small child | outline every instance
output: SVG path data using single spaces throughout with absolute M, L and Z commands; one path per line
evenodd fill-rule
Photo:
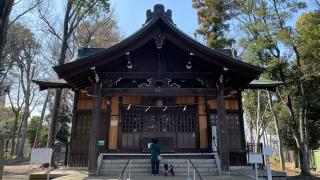
M 169 166 L 166 162 L 164 165 L 164 175 L 167 176 L 169 172 L 170 173 L 171 173 L 172 176 L 175 176 L 175 174 L 173 170 L 173 165 L 171 165 Z

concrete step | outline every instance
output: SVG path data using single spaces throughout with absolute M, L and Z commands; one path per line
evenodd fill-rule
M 206 163 L 202 164 L 198 163 L 194 163 L 195 167 L 198 168 L 215 168 L 217 167 L 216 163 L 208 164 Z M 149 163 L 140 163 L 142 164 L 136 163 L 132 163 L 130 164 L 131 168 L 147 168 L 151 167 L 151 164 Z M 117 163 L 119 164 L 102 164 L 101 168 L 124 168 L 125 164 L 121 164 Z M 166 163 L 169 165 L 173 165 L 175 169 L 176 168 L 182 168 L 187 167 L 187 164 L 182 164 L 170 163 Z M 164 167 L 164 163 L 160 163 L 159 167 L 161 168 Z M 190 165 L 191 167 L 191 164 Z
M 105 174 L 112 174 L 114 173 L 119 174 L 123 171 L 120 169 L 102 169 L 101 168 L 100 173 Z M 197 170 L 200 174 L 205 173 L 216 173 L 217 171 L 217 169 L 205 168 L 201 168 Z M 147 174 L 151 172 L 151 169 L 131 169 L 130 172 L 134 174 L 137 173 L 145 173 Z M 188 170 L 187 168 L 177 168 L 179 169 L 174 169 L 174 172 L 177 173 L 185 174 L 189 171 Z M 189 169 L 190 174 L 192 172 L 193 174 L 193 169 Z M 164 172 L 164 170 L 162 169 L 160 169 L 160 172 Z
M 131 180 L 151 180 L 149 179 L 156 180 L 184 180 L 188 179 L 188 176 L 184 175 L 182 176 L 176 175 L 178 176 L 168 176 L 166 177 L 162 175 L 157 176 L 145 175 L 133 175 L 132 177 L 131 175 Z M 113 180 L 118 179 L 118 176 L 107 175 L 105 176 L 88 177 L 87 179 L 90 180 Z M 221 177 L 221 178 L 215 175 L 208 176 L 204 175 L 203 177 L 202 175 L 203 180 L 231 180 L 235 178 L 233 177 Z M 237 177 L 238 180 L 247 180 L 247 177 L 244 179 L 240 177 L 240 178 Z M 190 178 L 193 179 L 193 177 L 194 176 L 190 175 Z M 196 179 L 199 179 L 197 176 Z
M 110 160 L 103 160 L 100 170 L 100 174 L 103 175 L 120 175 L 123 170 L 128 160 L 122 159 L 112 159 Z M 214 159 L 191 159 L 192 162 L 197 169 L 200 174 L 203 175 L 217 175 L 218 173 L 217 167 L 216 163 Z M 151 170 L 151 168 L 150 159 L 145 158 L 147 159 L 131 159 L 130 164 L 130 170 L 131 174 L 136 175 L 146 175 L 150 174 Z M 176 175 L 187 175 L 188 173 L 188 160 L 186 159 L 166 159 L 161 161 L 160 166 L 160 174 L 163 174 L 164 170 L 164 163 L 166 163 L 174 166 L 174 170 Z M 189 164 L 190 166 L 189 171 L 191 175 L 193 173 L 193 169 L 191 164 Z M 128 165 L 127 169 L 128 171 L 129 167 Z
M 187 163 L 188 160 L 184 159 L 164 159 L 160 162 L 163 163 L 172 163 L 176 164 L 183 163 Z M 194 163 L 209 164 L 215 163 L 215 159 L 192 159 L 190 160 Z M 112 159 L 114 160 L 103 160 L 103 164 L 118 164 L 127 163 L 128 160 L 126 159 L 120 159 L 116 160 Z M 132 164 L 137 163 L 150 163 L 150 159 L 132 159 L 131 162 Z

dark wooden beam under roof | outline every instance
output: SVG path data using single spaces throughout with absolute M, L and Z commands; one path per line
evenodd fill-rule
M 51 88 L 66 88 L 75 89 L 74 85 L 66 82 L 66 81 L 60 79 L 48 78 L 50 79 L 33 80 L 33 82 L 40 86 L 40 91 L 43 90 L 45 90 Z M 278 81 L 274 81 L 266 79 L 258 79 L 260 80 L 255 80 L 253 81 L 247 86 L 241 89 L 267 89 L 271 91 L 275 91 L 277 87 L 283 84 L 283 82 Z M 78 89 L 82 89 L 88 86 L 85 86 L 88 80 L 89 79 L 82 79 L 81 83 L 77 84 L 77 86 L 82 86 Z M 114 75 L 110 77 L 119 77 L 114 74 Z M 210 75 L 205 73 L 204 73 L 203 76 Z M 178 75 L 179 76 L 183 74 Z
M 212 88 L 103 88 L 102 91 L 102 96 L 106 97 L 113 96 L 126 96 L 124 95 L 131 96 L 182 96 L 211 96 L 215 97 L 216 95 L 216 89 Z M 86 88 L 87 92 L 92 95 L 94 89 L 90 88 Z
M 203 72 L 159 72 L 161 73 L 155 72 L 102 72 L 104 73 L 100 73 L 101 78 L 104 79 L 115 79 L 119 78 L 126 79 L 146 79 L 155 77 L 160 78 L 179 79 L 194 79 L 198 78 L 203 79 L 216 79 L 220 74 L 221 73 Z

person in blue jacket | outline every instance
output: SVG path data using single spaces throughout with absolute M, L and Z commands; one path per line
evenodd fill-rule
M 155 176 L 159 175 L 159 165 L 160 161 L 159 157 L 160 153 L 160 144 L 158 144 L 158 139 L 154 138 L 153 140 L 152 138 L 152 143 L 150 147 L 151 152 L 150 155 L 151 163 L 152 175 Z

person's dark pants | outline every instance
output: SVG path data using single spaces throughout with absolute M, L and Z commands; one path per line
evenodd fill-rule
M 152 158 L 151 162 L 152 174 L 154 175 L 158 175 L 159 173 L 159 162 L 160 164 L 159 160 L 155 159 L 153 160 Z

